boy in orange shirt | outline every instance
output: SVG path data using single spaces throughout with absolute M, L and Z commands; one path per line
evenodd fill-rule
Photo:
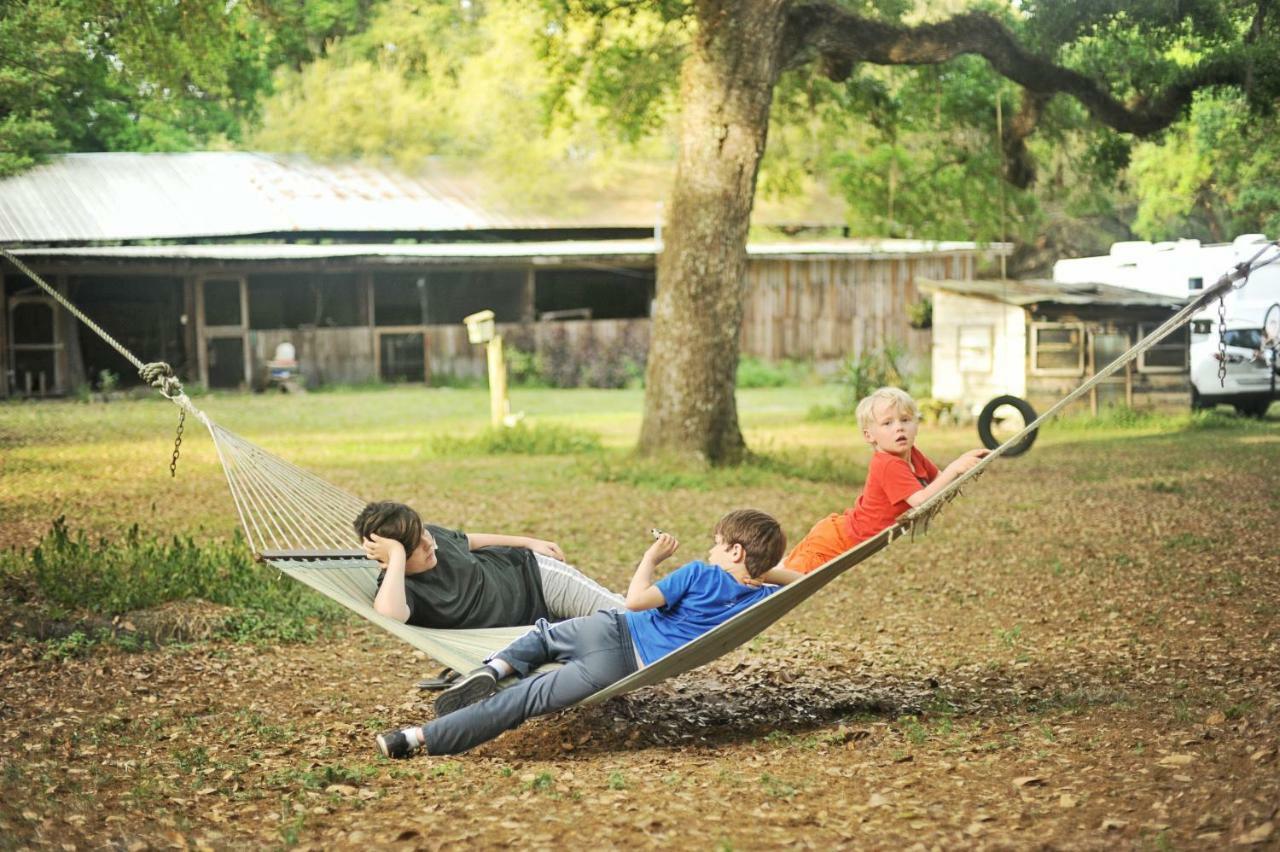
M 977 449 L 965 453 L 941 471 L 915 446 L 919 417 L 917 406 L 909 394 L 898 388 L 886 387 L 875 391 L 858 403 L 856 416 L 864 438 L 873 449 L 865 486 L 854 506 L 841 513 L 833 513 L 817 523 L 778 567 L 802 573 L 808 573 L 895 523 L 899 516 L 922 503 L 977 464 L 990 451 Z

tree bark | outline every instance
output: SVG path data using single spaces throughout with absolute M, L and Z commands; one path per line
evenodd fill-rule
M 658 264 L 657 295 L 646 376 L 645 410 L 639 446 L 641 452 L 694 455 L 713 463 L 735 463 L 746 448 L 739 428 L 734 391 L 743 308 L 746 242 L 760 159 L 764 152 L 772 95 L 780 69 L 780 47 L 784 32 L 786 0 L 705 0 L 697 4 L 698 31 L 681 71 L 681 145 L 663 249 Z

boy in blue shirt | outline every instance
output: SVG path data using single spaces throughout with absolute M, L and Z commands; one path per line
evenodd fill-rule
M 775 592 L 778 586 L 762 585 L 758 579 L 777 564 L 785 549 L 785 537 L 778 522 L 766 513 L 750 509 L 731 512 L 720 519 L 714 530 L 714 543 L 705 561 L 692 561 L 655 583 L 654 569 L 678 549 L 678 541 L 666 533 L 659 534 L 638 565 L 626 595 L 627 611 L 603 609 L 592 615 L 552 624 L 541 618 L 532 629 L 438 697 L 435 704 L 437 719 L 425 725 L 384 732 L 377 737 L 378 748 L 388 757 L 404 758 L 424 748 L 429 755 L 457 754 L 485 742 L 531 718 L 568 707 L 670 653 Z M 562 668 L 528 677 L 541 664 L 554 661 L 564 663 Z M 499 692 L 497 682 L 514 673 L 522 680 Z M 788 572 L 778 578 L 788 582 L 801 575 Z

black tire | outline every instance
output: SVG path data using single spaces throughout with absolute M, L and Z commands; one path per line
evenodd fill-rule
M 982 410 L 978 419 L 978 433 L 983 446 L 989 449 L 996 449 L 1001 443 L 994 435 L 992 429 L 995 412 L 1003 406 L 1011 406 L 1018 410 L 1025 423 L 1031 423 L 1037 416 L 1031 405 L 1024 399 L 1010 395 L 1004 395 L 992 399 Z M 1028 451 L 1036 440 L 1038 430 L 1030 433 L 1020 441 L 1006 449 L 1002 455 L 1008 457 L 1020 455 Z
M 1242 403 L 1235 403 L 1233 406 L 1239 416 L 1260 419 L 1264 418 L 1271 404 L 1271 400 L 1268 399 L 1264 400 L 1254 400 Z
M 1192 384 L 1190 390 L 1190 403 L 1192 412 L 1204 410 L 1213 407 L 1205 401 L 1194 384 Z

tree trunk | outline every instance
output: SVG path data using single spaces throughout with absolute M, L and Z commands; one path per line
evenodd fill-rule
M 658 263 L 657 295 L 646 376 L 645 408 L 639 447 L 642 453 L 693 454 L 714 463 L 735 463 L 746 449 L 738 423 L 734 393 L 742 314 L 747 236 L 759 164 L 764 151 L 772 94 L 779 72 L 780 43 L 784 30 L 785 0 L 705 0 L 697 5 L 698 31 L 681 71 L 681 144 L 663 250 Z

